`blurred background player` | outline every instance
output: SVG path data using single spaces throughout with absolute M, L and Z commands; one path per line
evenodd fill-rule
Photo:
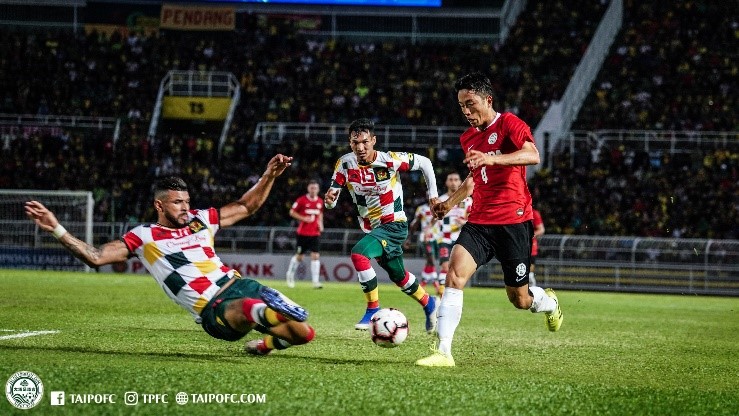
M 449 270 L 449 261 L 451 250 L 459 235 L 462 227 L 467 221 L 467 217 L 472 206 L 472 197 L 467 197 L 459 203 L 453 206 L 440 222 L 441 236 L 441 243 L 439 249 L 439 259 L 440 263 L 439 282 L 441 286 L 440 295 L 443 295 L 444 286 L 446 282 L 446 277 Z M 439 197 L 440 202 L 445 201 L 459 189 L 462 183 L 459 173 L 454 172 L 447 175 L 445 185 L 448 191 Z
M 323 201 L 319 196 L 319 183 L 315 180 L 311 180 L 307 187 L 307 194 L 300 196 L 293 204 L 289 212 L 290 216 L 299 222 L 296 232 L 296 254 L 291 258 L 286 277 L 288 287 L 294 287 L 296 270 L 302 261 L 306 252 L 310 252 L 311 256 L 310 271 L 313 288 L 322 288 L 320 281 L 320 236 L 323 231 Z
M 439 223 L 427 202 L 416 208 L 413 221 L 409 224 L 409 234 L 404 248 L 408 249 L 410 246 L 410 240 L 420 228 L 419 239 L 419 243 L 424 253 L 426 263 L 421 275 L 421 286 L 424 287 L 431 281 L 438 295 L 441 296 L 443 289 L 439 281 L 436 268 L 439 257 L 439 248 L 440 232 Z
M 533 209 L 533 219 L 534 233 L 532 241 L 532 247 L 530 267 L 529 278 L 529 286 L 536 286 L 535 271 L 535 266 L 536 258 L 538 254 L 538 237 L 544 235 L 545 229 L 542 217 L 539 210 Z
M 358 210 L 360 227 L 367 234 L 351 248 L 351 258 L 367 302 L 365 314 L 354 327 L 359 330 L 368 330 L 370 317 L 379 310 L 378 283 L 375 270 L 371 266 L 370 259 L 375 258 L 380 266 L 387 271 L 390 278 L 404 293 L 413 298 L 422 306 L 426 317 L 426 331 L 435 332 L 437 300 L 426 292 L 412 273 L 406 271 L 403 260 L 403 246 L 408 234 L 408 223 L 403 207 L 403 189 L 398 173 L 420 169 L 425 177 L 430 207 L 438 201 L 438 193 L 432 163 L 427 157 L 412 153 L 378 151 L 374 149 L 377 139 L 374 133 L 374 123 L 368 119 L 357 119 L 349 125 L 349 142 L 352 152 L 344 155 L 336 162 L 331 184 L 325 196 L 325 207 L 330 210 L 336 205 L 341 189 L 346 185 Z
M 71 253 L 90 267 L 94 267 L 126 261 L 129 257 L 136 256 L 169 297 L 176 303 L 189 312 L 209 336 L 228 341 L 238 341 L 253 329 L 268 334 L 263 339 L 246 342 L 245 349 L 248 354 L 265 355 L 274 350 L 310 342 L 316 333 L 306 322 L 307 312 L 275 290 L 261 284 L 255 280 L 243 277 L 235 270 L 225 265 L 215 253 L 214 236 L 220 228 L 228 227 L 254 214 L 264 203 L 276 178 L 291 164 L 292 158 L 279 154 L 269 161 L 266 170 L 257 183 L 238 199 L 220 208 L 191 209 L 189 191 L 186 182 L 178 177 L 165 177 L 155 183 L 153 205 L 157 213 L 157 223 L 138 225 L 122 236 L 99 247 L 92 246 L 76 238 L 61 225 L 54 214 L 38 201 L 28 201 L 25 206 L 26 215 L 43 230 L 51 233 Z

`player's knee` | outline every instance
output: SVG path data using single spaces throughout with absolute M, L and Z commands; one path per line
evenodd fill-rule
M 354 266 L 357 271 L 361 271 L 370 269 L 371 267 L 370 259 L 362 254 L 356 253 L 351 253 L 351 260 Z

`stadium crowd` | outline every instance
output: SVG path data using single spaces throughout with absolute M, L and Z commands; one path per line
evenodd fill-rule
M 600 152 L 592 152 L 590 148 L 580 147 L 572 155 L 566 150 L 555 157 L 553 169 L 542 169 L 529 183 L 537 209 L 547 213 L 545 224 L 548 233 L 561 234 L 666 237 L 737 239 L 739 235 L 739 225 L 737 185 L 739 181 L 739 152 L 722 149 L 711 149 L 681 153 L 646 152 L 641 148 L 623 144 L 602 148 Z
M 735 4 L 728 2 L 717 2 L 705 1 L 650 2 L 626 1 L 624 24 L 583 108 L 574 128 L 590 130 L 601 129 L 621 129 L 735 131 L 739 125 L 737 118 L 737 31 L 739 27 Z
M 553 100 L 560 98 L 606 7 L 598 1 L 533 2 L 519 18 L 504 45 L 484 43 L 410 44 L 399 42 L 358 43 L 314 38 L 298 32 L 288 21 L 251 17 L 250 30 L 224 34 L 193 34 L 162 31 L 157 35 L 54 32 L 0 29 L 0 113 L 55 114 L 120 117 L 125 120 L 118 142 L 113 141 L 110 132 L 66 130 L 57 135 L 42 131 L 4 131 L 1 140 L 0 188 L 92 189 L 96 200 L 96 220 L 141 221 L 154 219 L 148 196 L 153 178 L 167 174 L 183 175 L 192 188 L 193 203 L 228 203 L 256 181 L 265 160 L 276 152 L 300 156 L 285 179 L 286 183 L 246 225 L 288 225 L 289 201 L 304 190 L 307 178 L 319 179 L 326 189 L 336 158 L 349 151 L 348 146 L 315 145 L 297 137 L 272 148 L 253 140 L 256 122 L 281 121 L 344 123 L 358 117 L 371 117 L 379 124 L 400 124 L 465 126 L 450 87 L 456 75 L 475 68 L 489 72 L 498 93 L 496 110 L 514 112 L 534 127 Z M 621 148 L 594 155 L 586 148 L 578 152 L 576 167 L 564 162 L 572 155 L 558 154 L 551 169 L 543 169 L 531 183 L 537 207 L 543 211 L 550 233 L 568 233 L 737 238 L 737 153 L 705 148 L 701 154 L 665 155 L 657 166 L 636 149 Z M 655 14 L 638 2 L 628 2 L 623 32 L 576 124 L 579 129 L 620 128 L 735 130 L 736 54 L 727 41 L 736 29 L 736 18 L 722 21 L 720 33 L 710 36 L 706 29 L 723 7 L 699 1 L 681 2 Z M 229 137 L 221 153 L 217 153 L 216 133 L 174 133 L 162 128 L 155 137 L 147 137 L 148 125 L 161 79 L 169 69 L 224 70 L 235 73 L 244 91 Z M 326 226 L 355 228 L 354 205 L 342 197 L 344 206 L 326 214 Z M 428 151 L 440 176 L 454 169 L 466 174 L 455 149 L 447 153 Z M 408 210 L 425 197 L 421 175 L 404 177 Z M 686 168 L 696 184 L 685 182 Z M 673 69 L 672 57 L 682 54 Z M 672 39 L 690 39 L 678 45 Z

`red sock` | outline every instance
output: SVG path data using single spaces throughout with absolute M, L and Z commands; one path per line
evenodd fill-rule
M 309 332 L 307 336 L 306 335 L 306 340 L 305 342 L 307 343 L 311 341 L 315 338 L 315 330 L 310 325 L 309 328 Z
M 249 298 L 245 298 L 242 303 L 242 310 L 248 322 L 253 323 L 257 322 L 258 324 L 259 318 L 258 313 L 254 310 L 255 306 L 262 305 L 265 303 L 258 299 Z

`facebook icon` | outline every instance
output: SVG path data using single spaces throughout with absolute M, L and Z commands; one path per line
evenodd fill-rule
M 50 394 L 50 404 L 53 406 L 58 406 L 65 405 L 65 392 L 63 391 L 52 391 Z

